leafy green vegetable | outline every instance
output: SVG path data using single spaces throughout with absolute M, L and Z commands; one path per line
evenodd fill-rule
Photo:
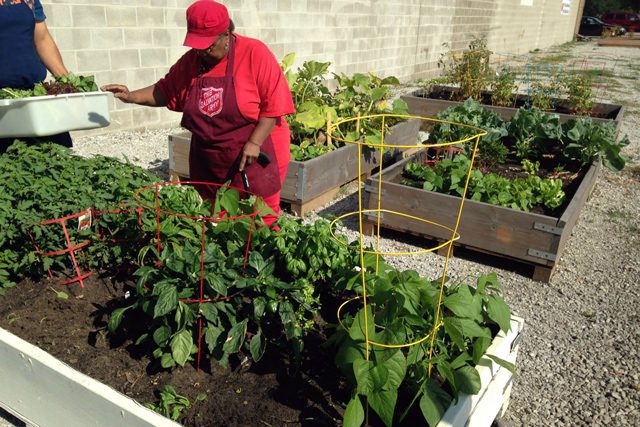
M 487 135 L 480 139 L 478 156 L 489 164 L 501 164 L 505 162 L 508 151 L 502 140 L 508 133 L 505 125 L 499 116 L 471 99 L 467 99 L 462 105 L 450 108 L 439 113 L 435 118 L 455 123 L 437 123 L 429 136 L 428 143 L 443 143 L 463 140 L 479 133 L 477 130 L 455 124 L 457 123 L 472 126 L 486 131 Z M 475 142 L 475 138 L 463 145 L 469 156 Z
M 344 328 L 338 328 L 329 341 L 336 349 L 335 362 L 349 380 L 353 390 L 353 396 L 347 407 L 344 418 L 345 425 L 359 425 L 362 421 L 360 398 L 365 398 L 373 411 L 378 415 L 385 425 L 390 426 L 404 417 L 418 401 L 422 413 L 429 426 L 437 424 L 452 400 L 462 393 L 475 394 L 481 387 L 479 374 L 474 368 L 486 350 L 493 334 L 487 325 L 496 324 L 504 333 L 510 329 L 510 311 L 500 295 L 501 287 L 495 274 L 479 277 L 474 287 L 461 282 L 445 286 L 443 305 L 444 327 L 438 327 L 434 345 L 435 353 L 429 356 L 429 340 L 410 347 L 390 348 L 369 344 L 368 358 L 365 349 L 364 308 L 354 310 L 343 319 Z M 430 334 L 436 321 L 436 309 L 441 280 L 432 281 L 422 278 L 414 271 L 398 271 L 383 263 L 378 274 L 369 274 L 367 278 L 368 302 L 367 310 L 369 342 L 396 345 L 417 341 Z M 415 397 L 399 401 L 398 394 Z M 360 272 L 355 271 L 350 275 L 359 276 Z M 431 373 L 429 365 L 435 368 Z
M 32 89 L 0 88 L 0 99 L 14 99 L 48 95 L 55 95 L 64 93 L 87 92 L 99 90 L 93 76 L 77 76 L 70 72 L 68 75 L 54 78 L 53 82 L 44 82 L 36 83 Z
M 590 117 L 579 117 L 581 118 L 572 119 L 562 125 L 563 133 L 563 142 L 566 144 L 563 151 L 563 160 L 567 163 L 581 166 L 590 164 L 597 159 L 601 159 L 604 166 L 613 171 L 618 171 L 623 169 L 627 159 L 621 153 L 621 149 L 631 143 L 626 136 L 617 141 L 615 128 L 612 123 L 602 123 L 594 122 Z
M 534 175 L 529 175 L 526 179 L 522 178 L 508 179 L 493 173 L 483 174 L 479 169 L 472 169 L 466 197 L 472 200 L 508 207 L 518 210 L 527 211 L 536 206 L 543 206 L 549 209 L 554 209 L 560 206 L 564 200 L 565 194 L 562 188 L 562 181 L 558 179 L 543 179 Z M 468 157 L 462 154 L 458 154 L 452 159 L 445 159 L 432 166 L 410 163 L 405 166 L 404 175 L 407 179 L 403 183 L 412 186 L 421 187 L 426 190 L 459 196 L 463 194 L 470 161 Z

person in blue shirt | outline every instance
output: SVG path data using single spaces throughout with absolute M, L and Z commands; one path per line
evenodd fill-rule
M 63 76 L 68 74 L 59 50 L 49 31 L 45 22 L 46 17 L 40 0 L 0 0 L 0 87 L 8 87 L 22 89 L 32 89 L 35 84 L 44 80 L 47 74 L 47 69 L 54 77 Z M 37 143 L 43 141 L 52 141 L 67 147 L 73 146 L 70 136 L 68 132 L 62 134 L 39 138 L 19 138 L 30 143 Z M 0 154 L 13 142 L 13 137 L 0 140 Z

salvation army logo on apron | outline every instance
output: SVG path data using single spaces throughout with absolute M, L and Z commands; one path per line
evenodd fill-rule
M 210 117 L 219 114 L 222 110 L 223 88 L 208 87 L 201 89 L 201 93 L 199 101 L 199 110 L 204 114 Z

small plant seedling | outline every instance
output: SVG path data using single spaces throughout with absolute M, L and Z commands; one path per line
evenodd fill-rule
M 157 404 L 152 402 L 145 404 L 145 407 L 149 408 L 162 415 L 175 421 L 179 418 L 183 410 L 190 408 L 196 403 L 206 399 L 206 393 L 199 393 L 192 404 L 188 398 L 182 395 L 178 394 L 174 387 L 170 385 L 166 385 L 160 392 L 160 400 Z
M 49 287 L 56 295 L 59 298 L 67 300 L 69 297 L 67 293 L 63 291 L 59 291 L 53 288 L 54 287 Z

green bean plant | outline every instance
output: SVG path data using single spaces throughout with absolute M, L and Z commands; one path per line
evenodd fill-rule
M 421 277 L 414 271 L 398 271 L 382 262 L 376 275 L 373 260 L 369 256 L 366 276 L 367 298 L 366 314 L 361 299 L 354 301 L 351 309 L 346 308 L 340 325 L 336 325 L 334 334 L 329 338 L 329 344 L 336 349 L 335 362 L 347 379 L 351 387 L 351 395 L 343 419 L 345 427 L 361 426 L 365 419 L 364 405 L 368 404 L 385 426 L 390 426 L 403 421 L 410 412 L 417 409 L 429 426 L 436 425 L 448 407 L 461 393 L 477 394 L 481 386 L 479 374 L 474 368 L 482 358 L 498 330 L 506 332 L 510 329 L 510 310 L 501 296 L 501 287 L 495 274 L 479 277 L 475 286 L 461 282 L 447 283 L 440 308 L 440 280 L 431 281 Z M 362 295 L 361 272 L 354 272 L 350 280 L 357 295 Z M 513 372 L 514 365 L 499 358 L 490 357 Z M 408 343 L 417 343 L 406 347 L 396 347 Z

